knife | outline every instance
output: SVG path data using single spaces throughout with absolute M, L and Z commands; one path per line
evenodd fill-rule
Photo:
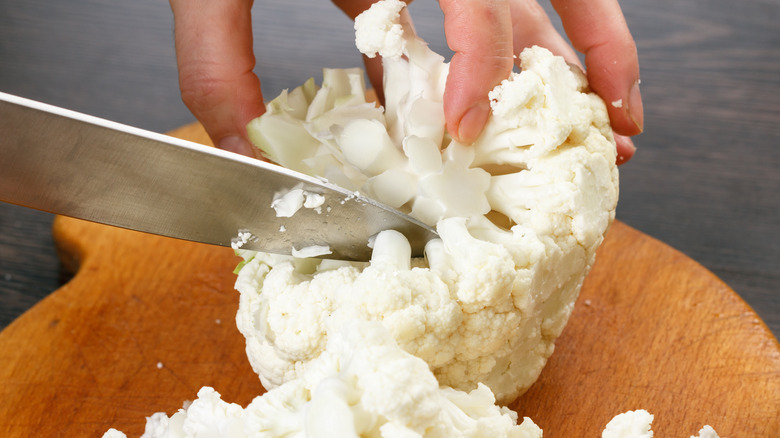
M 381 231 L 391 229 L 401 232 L 410 242 L 413 256 L 422 256 L 425 243 L 438 236 L 432 228 L 394 209 L 325 181 L 256 159 L 102 119 L 0 92 L 0 200 L 52 213 L 174 238 L 281 254 L 291 254 L 293 250 L 320 253 L 319 257 L 366 262 L 371 256 L 370 239 Z M 323 203 L 316 208 L 301 208 L 290 217 L 279 217 L 271 203 L 296 190 L 302 190 L 287 197 L 304 194 Z

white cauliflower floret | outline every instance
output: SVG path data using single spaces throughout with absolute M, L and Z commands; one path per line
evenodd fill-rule
M 389 58 L 402 56 L 406 47 L 406 39 L 404 35 L 404 30 L 400 22 L 400 14 L 405 5 L 400 1 L 383 1 L 377 3 L 371 13 L 360 14 L 355 20 L 356 40 L 356 45 L 359 51 L 372 58 L 378 55 Z
M 583 77 L 571 71 L 564 60 L 537 46 L 520 54 L 522 73 L 514 74 L 490 93 L 492 112 L 485 129 L 474 145 L 459 145 L 445 132 L 442 99 L 448 64 L 415 35 L 402 17 L 403 2 L 388 0 L 375 4 L 356 21 L 357 43 L 367 55 L 384 54 L 386 99 L 384 109 L 367 104 L 360 79 L 353 70 L 327 69 L 321 89 L 309 82 L 269 103 L 267 112 L 248 127 L 264 154 L 280 164 L 313 173 L 391 205 L 436 227 L 441 239 L 428 243 L 425 259 L 409 260 L 408 246 L 398 245 L 399 235 L 376 244 L 372 263 L 298 262 L 291 258 L 242 252 L 251 261 L 239 272 L 236 287 L 241 293 L 237 325 L 246 338 L 249 360 L 266 388 L 273 388 L 301 375 L 324 352 L 330 336 L 354 319 L 380 321 L 404 349 L 426 361 L 442 384 L 469 391 L 484 382 L 503 403 L 513 400 L 536 380 L 567 321 L 584 278 L 594 260 L 595 252 L 614 216 L 618 193 L 615 147 L 604 102 L 589 91 Z M 300 144 L 293 154 L 273 139 L 277 118 Z
M 258 396 L 245 408 L 223 401 L 214 389 L 205 386 L 198 393 L 198 398 L 169 418 L 164 413 L 157 413 L 148 419 L 144 438 L 225 437 L 238 438 L 315 437 L 405 437 L 542 438 L 542 431 L 527 417 L 518 425 L 518 415 L 512 411 L 496 405 L 494 396 L 486 386 L 481 385 L 468 393 L 440 386 L 424 361 L 402 350 L 382 325 L 376 322 L 353 321 L 331 337 L 326 350 L 300 377 Z M 105 437 L 124 437 L 120 432 L 111 429 Z

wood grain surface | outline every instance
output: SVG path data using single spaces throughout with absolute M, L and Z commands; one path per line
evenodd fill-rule
M 245 358 L 244 340 L 235 327 L 238 293 L 233 290 L 233 269 L 239 260 L 231 249 L 169 239 L 58 216 L 53 232 L 65 267 L 77 272 L 74 278 L 0 332 L 0 437 L 99 436 L 112 426 L 137 437 L 142 433 L 146 417 L 160 410 L 172 414 L 203 385 L 213 386 L 226 400 L 244 405 L 264 391 Z M 539 381 L 511 407 L 541 425 L 547 438 L 596 436 L 616 413 L 643 408 L 655 414 L 655 436 L 690 436 L 708 423 L 725 437 L 775 438 L 780 427 L 780 347 L 764 323 L 737 294 L 705 268 L 676 250 L 622 223 L 615 222 L 598 254 L 597 262 L 584 285 L 576 309 Z M 205 143 L 209 142 L 200 125 L 190 125 L 173 133 L 180 137 Z

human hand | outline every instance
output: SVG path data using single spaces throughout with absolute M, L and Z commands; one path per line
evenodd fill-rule
M 175 43 L 182 100 L 204 127 L 217 147 L 249 156 L 256 156 L 247 136 L 246 129 L 247 123 L 262 114 L 265 110 L 259 79 L 253 72 L 255 61 L 253 50 L 251 12 L 252 0 L 170 0 L 175 22 Z
M 527 47 L 538 45 L 564 57 L 569 63 L 582 66 L 573 49 L 555 29 L 541 6 L 534 0 L 495 0 L 487 1 L 439 0 L 445 17 L 445 33 L 449 46 L 455 53 L 452 59 L 444 100 L 448 131 L 457 134 L 459 140 L 467 143 L 477 138 L 487 119 L 489 111 L 487 93 L 510 73 L 514 57 Z M 616 0 L 551 0 L 574 47 L 585 55 L 586 72 L 590 86 L 606 103 L 617 145 L 618 163 L 625 162 L 633 156 L 635 148 L 629 136 L 641 133 L 643 126 L 643 109 L 639 85 L 639 68 L 635 44 Z
M 575 52 L 554 27 L 542 7 L 534 0 L 438 0 L 444 15 L 445 34 L 449 46 L 455 53 L 451 61 L 444 98 L 444 108 L 448 132 L 463 143 L 472 143 L 477 137 L 486 123 L 490 109 L 487 93 L 508 76 L 513 67 L 514 59 L 524 48 L 536 45 L 542 46 L 563 57 L 570 63 L 582 67 Z M 585 54 L 586 73 L 591 88 L 605 100 L 617 143 L 618 163 L 623 163 L 633 156 L 635 148 L 629 136 L 639 134 L 643 128 L 643 109 L 639 85 L 639 69 L 636 48 L 617 0 L 551 0 L 575 48 Z M 333 0 L 352 19 L 368 7 L 376 0 Z M 367 71 L 375 89 L 381 89 L 381 63 L 366 58 Z
M 252 48 L 251 0 L 170 0 L 175 19 L 175 37 L 183 101 L 203 125 L 218 147 L 247 155 L 255 155 L 246 135 L 245 124 L 264 112 L 260 82 L 253 72 L 255 60 Z M 448 131 L 461 142 L 470 143 L 479 135 L 489 115 L 488 92 L 510 74 L 515 56 L 526 47 L 537 45 L 545 47 L 576 65 L 581 65 L 574 51 L 552 25 L 545 12 L 535 0 L 439 0 L 445 19 L 445 33 L 450 48 L 454 51 L 444 97 L 444 107 Z M 630 159 L 635 149 L 629 136 L 642 132 L 643 117 L 641 96 L 638 89 L 639 71 L 635 45 L 616 0 L 551 0 L 574 47 L 585 55 L 586 72 L 591 86 L 606 102 L 617 145 L 619 163 Z M 376 0 L 334 0 L 335 4 L 353 19 Z M 365 65 L 375 89 L 381 90 L 381 64 L 370 59 Z

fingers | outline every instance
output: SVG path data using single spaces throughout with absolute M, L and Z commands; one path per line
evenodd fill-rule
M 211 138 L 218 147 L 254 157 L 254 151 L 247 138 L 246 123 L 265 112 L 259 79 L 252 73 L 255 63 L 252 44 L 251 13 L 252 0 L 170 0 L 175 22 L 175 41 L 182 99 L 187 107 L 203 125 Z
M 332 0 L 334 4 L 353 20 L 361 13 L 370 7 L 372 4 L 377 2 L 379 0 Z M 412 0 L 401 0 L 408 4 L 412 3 Z
M 568 62 L 582 67 L 576 53 L 555 28 L 544 10 L 536 0 L 515 0 L 510 3 L 513 28 L 513 43 L 516 56 L 525 48 L 537 45 L 548 49 L 556 55 L 562 56 Z
M 636 46 L 628 28 L 617 0 L 552 0 L 553 5 L 560 16 L 565 30 L 575 49 L 585 54 L 586 71 L 591 88 L 601 96 L 606 102 L 612 126 L 616 133 L 626 136 L 642 133 L 643 127 L 643 109 L 641 95 L 639 88 L 639 70 Z
M 366 70 L 366 73 L 377 98 L 377 101 L 384 106 L 383 70 L 382 59 L 379 55 L 371 58 L 363 54 L 363 59 Z
M 487 94 L 504 79 L 508 77 L 513 65 L 513 39 L 509 0 L 440 0 L 440 6 L 444 14 L 444 27 L 448 44 L 455 53 L 452 58 L 444 96 L 444 108 L 448 131 L 460 142 L 468 144 L 476 140 L 487 120 L 490 109 Z
M 553 26 L 543 8 L 534 0 L 439 0 L 440 6 L 444 13 L 444 25 L 448 44 L 455 54 L 451 60 L 444 101 L 447 130 L 461 143 L 471 143 L 477 138 L 487 120 L 489 113 L 488 92 L 509 75 L 512 68 L 512 57 L 526 47 L 537 45 L 545 47 L 576 65 L 580 65 L 579 59 L 572 48 Z M 617 145 L 619 163 L 629 160 L 636 149 L 628 136 L 640 133 L 643 128 L 643 111 L 639 83 L 639 70 L 635 44 L 616 0 L 551 0 L 575 48 L 585 54 L 585 65 L 590 85 L 606 102 Z M 376 0 L 333 0 L 351 19 L 370 6 Z M 376 89 L 381 90 L 380 67 L 369 63 L 367 66 L 372 83 Z
M 586 54 L 587 73 L 590 85 L 606 102 L 617 145 L 617 164 L 623 164 L 632 157 L 636 149 L 629 135 L 639 134 L 642 128 L 642 104 L 638 89 L 630 90 L 638 81 L 639 73 L 636 49 L 618 5 L 614 0 L 558 0 L 553 2 L 562 18 L 565 27 L 576 48 Z M 553 26 L 543 8 L 534 0 L 514 0 L 511 5 L 515 52 L 534 45 L 545 47 L 576 65 L 581 65 L 575 52 Z

